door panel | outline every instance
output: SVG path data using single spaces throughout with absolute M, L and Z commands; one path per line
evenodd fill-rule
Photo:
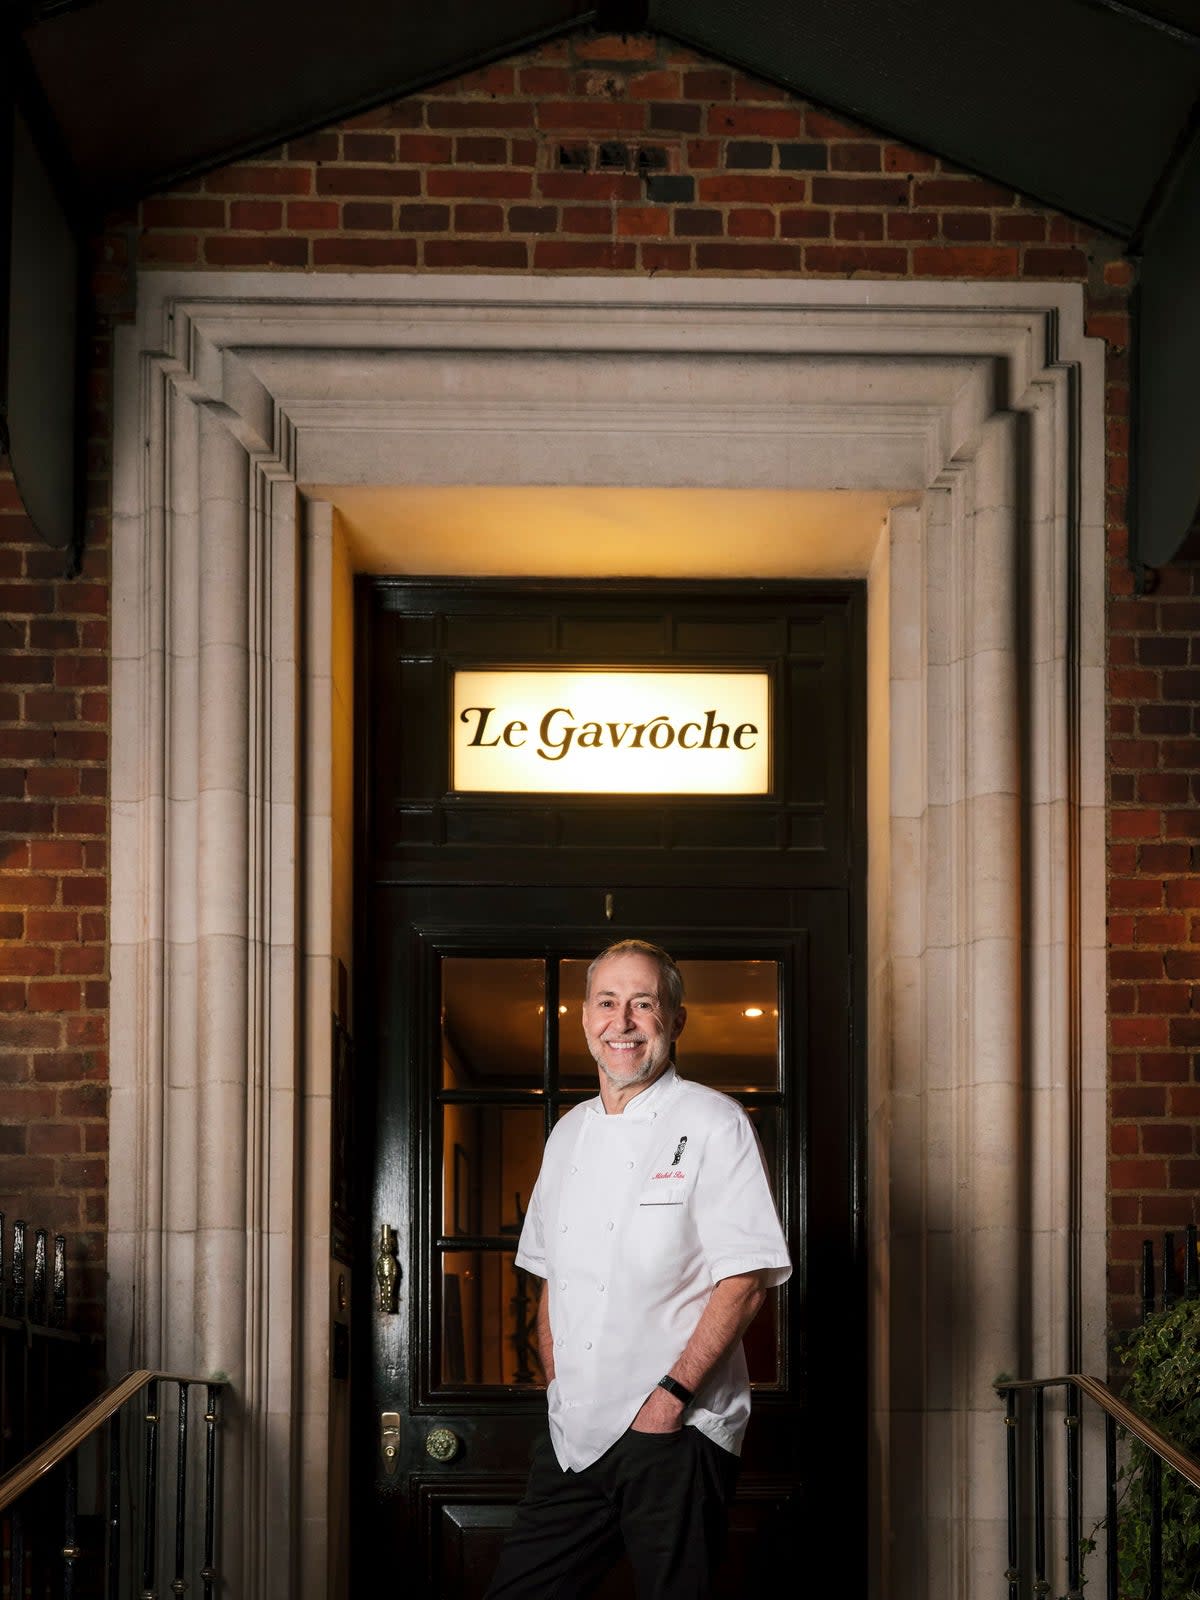
M 782 883 L 847 887 L 860 831 L 865 585 L 854 583 L 713 585 L 592 583 L 452 587 L 435 579 L 364 582 L 360 587 L 360 669 L 367 687 L 358 724 L 368 769 L 363 797 L 372 807 L 363 832 L 369 876 L 414 882 L 593 885 L 620 863 L 618 882 L 772 889 Z M 770 794 L 737 798 L 641 793 L 519 795 L 455 791 L 446 730 L 454 670 L 496 666 L 588 668 L 748 668 L 769 674 L 778 728 Z
M 794 1277 L 770 1299 L 745 1340 L 756 1393 L 729 1550 L 719 1594 L 740 1597 L 785 1553 L 805 1517 L 818 1515 L 826 1493 L 808 1443 L 833 1407 L 824 1387 L 807 1382 L 814 1351 L 847 1356 L 845 1324 L 831 1340 L 809 1308 L 844 1305 L 853 1276 L 852 1143 L 847 895 L 834 891 L 714 891 L 702 896 L 655 893 L 657 916 L 620 923 L 594 922 L 605 892 L 381 886 L 372 889 L 371 948 L 378 1023 L 369 1213 L 374 1238 L 384 1222 L 397 1230 L 402 1290 L 396 1315 L 363 1308 L 358 1359 L 371 1399 L 359 1414 L 360 1489 L 373 1510 L 370 1546 L 393 1551 L 417 1593 L 444 1600 L 473 1600 L 482 1594 L 546 1416 L 533 1324 L 539 1283 L 515 1268 L 512 1255 L 547 1133 L 561 1111 L 596 1092 L 596 1071 L 582 1046 L 579 1010 L 587 962 L 603 945 L 621 936 L 650 937 L 670 948 L 685 971 L 690 1019 L 678 1046 L 678 1069 L 741 1099 L 759 1130 L 793 1255 Z M 385 1458 L 379 1417 L 396 1414 L 395 1455 Z M 450 1459 L 430 1455 L 440 1429 L 454 1436 Z M 680 900 L 692 916 L 663 921 L 664 901 Z M 603 1594 L 629 1595 L 628 1574 L 618 1574 Z M 826 1239 L 809 1238 L 813 1215 L 822 1216 Z

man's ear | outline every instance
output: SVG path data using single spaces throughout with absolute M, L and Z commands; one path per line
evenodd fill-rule
M 686 1022 L 687 1016 L 686 1008 L 681 1006 L 675 1014 L 670 1037 L 672 1043 L 678 1038 Z

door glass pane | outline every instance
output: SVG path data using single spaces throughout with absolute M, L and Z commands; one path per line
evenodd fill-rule
M 542 1087 L 544 964 L 535 958 L 450 958 L 443 962 L 443 1056 L 446 1087 L 489 1091 Z M 540 1282 L 516 1267 L 511 1251 L 494 1248 L 451 1249 L 442 1254 L 442 1356 L 439 1369 L 443 1385 L 512 1384 L 535 1387 L 544 1383 L 534 1329 Z M 453 1103 L 442 1105 L 442 1236 L 446 1239 L 518 1237 L 545 1145 L 543 1107 Z M 689 1018 L 677 1052 L 682 1075 L 741 1096 L 779 1089 L 779 963 L 754 960 L 687 960 L 681 963 Z M 582 1003 L 588 960 L 558 962 L 558 1073 L 569 1100 L 596 1091 L 595 1066 L 582 1036 Z M 746 1335 L 746 1357 L 754 1383 L 770 1387 L 782 1381 L 781 1296 L 772 1294 Z M 775 1193 L 781 1195 L 782 1111 L 777 1106 L 749 1106 Z
M 513 1255 L 505 1251 L 447 1251 L 442 1257 L 442 1335 L 441 1380 L 443 1384 L 519 1384 L 533 1387 L 545 1384 L 534 1330 L 540 1279 L 515 1267 Z
M 582 1009 L 585 979 L 590 960 L 571 959 L 559 962 L 559 1042 L 558 1051 L 560 1088 L 588 1089 L 593 1095 L 597 1090 L 597 1068 L 585 1044 L 582 1026 Z
M 781 1338 L 783 1289 L 768 1293 L 766 1302 L 743 1338 L 750 1378 L 754 1384 L 777 1385 L 782 1381 Z M 747 1111 L 759 1137 L 773 1193 L 778 1203 L 782 1190 L 780 1135 L 781 1111 L 775 1106 L 749 1105 Z
M 778 962 L 763 960 L 688 960 L 678 963 L 684 979 L 687 1022 L 676 1049 L 681 1075 L 726 1092 L 780 1088 L 779 1054 L 779 991 Z
M 778 1198 L 782 1191 L 782 1182 L 780 1138 L 780 1112 L 779 1107 L 749 1104 L 746 1109 L 758 1136 L 763 1152 L 772 1192 Z
M 783 1290 L 769 1291 L 761 1309 L 743 1337 L 743 1343 L 750 1380 L 755 1386 L 778 1386 L 781 1381 L 780 1336 Z
M 442 963 L 442 1086 L 448 1089 L 540 1088 L 543 1084 L 544 962 L 536 958 L 490 958 L 448 957 Z
M 443 1237 L 518 1235 L 539 1169 L 544 1141 L 542 1106 L 518 1107 L 454 1104 L 443 1105 Z
M 779 963 L 766 960 L 682 960 L 679 964 L 684 979 L 687 1022 L 675 1050 L 681 1075 L 726 1092 L 780 1089 L 779 1026 Z M 563 960 L 559 966 L 559 1066 L 561 1087 L 595 1089 L 597 1071 L 584 1041 L 581 1018 L 587 960 Z

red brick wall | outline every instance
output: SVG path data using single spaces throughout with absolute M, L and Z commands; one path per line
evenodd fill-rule
M 81 574 L 67 576 L 69 557 L 40 543 L 28 522 L 6 462 L 0 459 L 0 1206 L 9 1224 L 19 1218 L 68 1236 L 69 1297 L 79 1324 L 98 1329 L 102 1323 L 107 1174 L 108 622 L 108 543 L 103 523 L 94 523 Z
M 1115 263 L 1117 284 L 1126 281 L 1113 244 L 999 185 L 964 175 L 936 159 L 859 129 L 745 75 L 648 38 L 616 39 L 579 36 L 385 107 L 146 201 L 136 219 L 139 262 L 152 266 L 668 273 L 783 273 L 788 275 L 1092 279 L 1107 305 L 1106 265 Z
M 1141 1240 L 1154 1237 L 1161 1255 L 1161 1234 L 1200 1220 L 1196 1197 L 1200 1184 L 1200 614 L 1200 565 L 1183 561 L 1157 574 L 1150 594 L 1136 597 L 1124 562 L 1124 530 L 1114 522 L 1110 535 L 1109 674 L 1109 966 L 1111 1122 L 1110 1133 L 1111 1290 L 1116 1321 L 1129 1324 L 1136 1316 Z
M 1126 293 L 1132 274 L 1114 242 L 999 185 L 972 177 L 734 71 L 654 39 L 579 35 L 340 124 L 155 196 L 111 221 L 97 245 L 95 287 L 101 310 L 129 303 L 129 267 L 628 273 L 1076 280 L 1087 285 L 1090 330 L 1109 341 L 1109 545 L 1114 601 L 1113 666 L 1114 1077 L 1113 1218 L 1121 1251 L 1140 1228 L 1188 1220 L 1196 1172 L 1190 1158 L 1200 1089 L 1190 1088 L 1190 967 L 1190 840 L 1188 731 L 1174 726 L 1200 696 L 1200 668 L 1188 687 L 1185 633 L 1173 638 L 1179 662 L 1154 627 L 1187 628 L 1184 570 L 1164 574 L 1160 597 L 1134 601 L 1124 560 L 1128 395 Z M 44 994 L 24 972 L 13 977 L 26 1020 L 60 1032 L 35 1048 L 59 1062 L 73 1089 L 102 1094 L 102 1055 L 76 1056 L 72 1031 L 104 1022 L 99 989 Z M 43 1159 L 51 1165 L 15 1170 L 66 1206 L 74 1154 L 34 1155 L 33 1101 L 11 1101 L 0 1115 L 0 1189 L 16 1187 L 4 1164 Z M 67 948 L 34 939 L 29 908 L 14 908 L 12 957 L 18 964 L 49 948 L 54 980 L 65 978 Z M 26 736 L 46 733 L 52 713 L 19 684 L 8 701 Z M 79 1124 L 65 1088 L 51 1109 L 63 1140 L 98 1138 L 104 1122 Z M 52 884 L 56 909 L 78 890 L 74 877 L 31 864 L 16 874 L 21 883 Z M 84 586 L 102 601 L 105 508 L 98 500 L 96 538 Z M 22 837 L 30 846 L 58 841 L 56 813 L 24 815 Z M 11 1058 L 25 1094 L 45 1093 L 31 1045 Z M 1132 1283 L 1122 1266 L 1113 1273 L 1114 1314 L 1127 1316 Z M 72 727 L 91 710 L 102 683 L 71 700 Z M 96 400 L 102 438 L 107 364 L 100 345 Z M 81 782 L 101 783 L 102 757 L 98 766 L 76 765 Z M 65 610 L 72 586 L 59 584 L 45 599 Z M 76 936 L 104 938 L 95 911 Z M 62 661 L 73 660 L 86 641 L 64 637 Z M 33 585 L 42 553 L 32 549 L 33 569 L 12 576 Z M 90 1213 L 102 1213 L 101 1191 L 85 1194 Z M 92 859 L 72 870 L 99 883 Z M 23 636 L 12 660 L 33 655 Z

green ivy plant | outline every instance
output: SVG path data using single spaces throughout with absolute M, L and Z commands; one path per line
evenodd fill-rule
M 1116 1356 L 1127 1371 L 1124 1399 L 1192 1459 L 1200 1459 L 1200 1298 L 1188 1297 L 1148 1317 L 1140 1327 L 1120 1339 Z M 1163 1600 L 1200 1600 L 1200 1494 L 1164 1465 L 1162 1476 L 1163 1539 L 1162 1544 Z M 1120 1590 L 1123 1600 L 1142 1600 L 1148 1593 L 1151 1510 L 1149 1467 L 1151 1452 L 1137 1440 L 1131 1440 L 1126 1463 L 1121 1470 L 1122 1488 L 1118 1517 Z

